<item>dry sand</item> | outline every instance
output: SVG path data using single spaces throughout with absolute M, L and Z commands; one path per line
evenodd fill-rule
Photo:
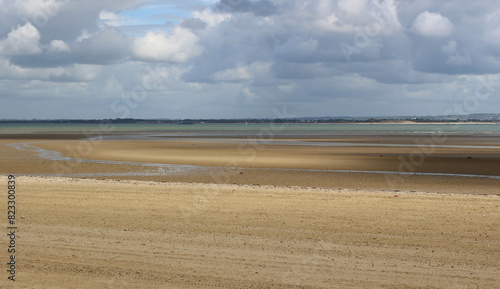
M 399 157 L 409 158 L 416 148 L 271 146 L 253 147 L 257 152 L 252 159 L 235 144 L 179 141 L 107 141 L 97 143 L 85 151 L 78 135 L 0 135 L 0 174 L 15 174 L 17 178 L 17 283 L 7 280 L 6 264 L 0 272 L 0 288 L 495 288 L 500 281 L 500 194 L 498 179 L 439 176 L 403 176 L 391 179 L 379 174 L 309 171 L 303 169 L 390 169 L 401 164 Z M 87 179 L 27 177 L 22 175 L 49 175 L 62 172 L 87 174 L 116 172 L 127 173 L 148 170 L 136 165 L 48 160 L 38 157 L 36 152 L 19 150 L 7 145 L 15 142 L 37 142 L 37 146 L 59 151 L 65 155 L 104 160 L 186 164 L 219 167 L 198 173 L 167 175 L 96 176 Z M 435 148 L 415 170 L 431 172 L 499 175 L 499 152 L 495 149 L 458 149 Z M 461 138 L 447 139 L 447 144 L 497 145 L 497 139 Z M 0 262 L 7 260 L 7 236 L 0 238 Z M 410 139 L 393 137 L 378 139 L 390 143 L 413 143 Z M 0 206 L 3 228 L 7 227 L 7 200 L 5 191 L 5 206 Z M 332 141 L 370 142 L 374 139 L 337 139 Z M 7 185 L 7 177 L 1 177 L 0 181 Z
M 4 270 L 0 283 L 1 288 L 495 288 L 500 280 L 500 202 L 497 196 L 440 195 L 395 193 L 255 186 L 217 185 L 122 181 L 18 177 L 18 273 L 16 287 L 11 287 Z M 7 239 L 3 236 L 1 245 L 5 248 Z M 2 205 L 0 215 L 6 215 Z

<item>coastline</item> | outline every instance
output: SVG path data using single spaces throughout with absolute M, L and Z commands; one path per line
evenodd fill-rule
M 413 288 L 461 286 L 491 288 L 499 282 L 500 234 L 499 179 L 470 176 L 365 173 L 358 171 L 332 171 L 340 165 L 348 169 L 375 169 L 391 165 L 397 170 L 399 156 L 410 157 L 415 147 L 364 146 L 358 147 L 297 145 L 250 143 L 243 138 L 231 143 L 183 139 L 170 140 L 162 138 L 133 140 L 121 134 L 121 140 L 90 140 L 81 134 L 30 134 L 26 135 L 0 135 L 0 181 L 7 182 L 6 174 L 16 175 L 18 215 L 17 259 L 19 258 L 17 281 L 21 288 L 211 288 L 215 286 L 231 288 L 375 288 L 400 287 Z M 443 142 L 449 145 L 476 146 L 476 149 L 437 147 L 425 157 L 429 166 L 450 173 L 463 163 L 467 164 L 465 173 L 485 173 L 495 176 L 500 150 L 480 146 L 495 146 L 498 137 L 454 136 Z M 374 143 L 375 136 L 339 136 L 332 138 L 296 138 L 289 141 Z M 408 144 L 420 139 L 414 136 L 378 137 L 379 144 Z M 7 206 L 0 206 L 0 215 L 7 216 Z M 1 278 L 0 287 L 12 285 Z M 424 172 L 430 168 L 427 164 L 418 168 Z
M 4 135 L 0 141 L 3 158 L 2 174 L 14 173 L 21 175 L 63 176 L 102 179 L 129 179 L 153 181 L 213 183 L 336 188 L 397 191 L 422 191 L 442 193 L 487 194 L 498 194 L 500 172 L 497 168 L 500 164 L 500 138 L 496 136 L 451 136 L 433 143 L 433 136 L 418 135 L 362 136 L 311 137 L 301 138 L 278 137 L 269 142 L 251 137 L 230 139 L 226 136 L 213 138 L 139 137 L 120 134 L 114 136 L 119 138 L 88 140 L 81 134 L 38 134 L 21 136 Z M 20 149 L 16 149 L 13 143 L 17 143 Z

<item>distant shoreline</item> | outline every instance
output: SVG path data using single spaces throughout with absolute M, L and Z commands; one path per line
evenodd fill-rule
M 389 116 L 317 116 L 319 117 L 295 116 L 291 117 L 287 115 L 275 117 L 265 117 L 259 118 L 255 117 L 229 118 L 171 118 L 167 117 L 163 118 L 128 118 L 74 119 L 0 119 L 0 125 L 5 124 L 97 124 L 101 125 L 122 124 L 174 124 L 191 125 L 214 124 L 265 124 L 269 123 L 306 124 L 496 124 L 500 123 L 500 113 L 474 113 L 476 114 L 458 115 L 429 115 L 425 116 L 411 115 Z
M 406 124 L 410 125 L 417 124 L 421 124 L 426 125 L 424 124 L 437 125 L 461 125 L 482 124 L 489 124 L 491 125 L 500 124 L 500 122 L 492 122 L 486 121 L 480 122 L 482 121 L 468 122 L 463 122 L 465 121 L 459 122 L 420 122 L 405 121 L 401 122 L 384 122 L 364 123 L 352 123 L 355 124 L 395 124 L 393 125 L 402 124 Z
M 11 125 L 15 124 L 26 125 L 32 125 L 83 124 L 108 125 L 133 124 L 137 125 L 141 124 L 148 125 L 192 125 L 225 124 L 239 124 L 243 125 L 262 124 L 270 124 L 274 123 L 285 124 L 363 124 L 369 125 L 376 124 L 392 124 L 396 125 L 401 124 L 414 124 L 459 125 L 482 124 L 500 124 L 500 120 L 496 120 L 480 121 L 476 120 L 472 121 L 454 121 L 424 120 L 420 121 L 400 120 L 362 120 L 358 121 L 346 120 L 295 120 L 263 119 L 261 120 L 250 120 L 246 121 L 238 120 L 193 120 L 188 123 L 177 120 L 92 120 L 0 120 L 0 125 Z

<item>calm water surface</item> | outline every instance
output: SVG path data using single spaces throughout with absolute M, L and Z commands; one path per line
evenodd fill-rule
M 227 135 L 267 133 L 278 134 L 326 135 L 345 134 L 437 134 L 441 133 L 462 135 L 472 134 L 500 135 L 500 124 L 284 124 L 276 123 L 274 124 L 200 124 L 188 125 L 164 124 L 117 124 L 105 126 L 100 126 L 96 124 L 0 124 L 0 133 L 68 133 L 73 132 L 104 133 L 154 133 L 168 135 L 199 135 L 222 134 Z

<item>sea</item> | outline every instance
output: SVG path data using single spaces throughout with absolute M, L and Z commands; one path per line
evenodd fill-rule
M 166 124 L 95 124 L 73 124 L 69 123 L 55 124 L 46 124 L 35 123 L 31 124 L 0 124 L 0 133 L 90 133 L 94 134 L 121 133 L 153 134 L 183 136 L 210 135 L 214 134 L 227 135 L 271 134 L 278 135 L 374 135 L 381 134 L 388 135 L 395 134 L 399 135 L 424 134 L 483 135 L 500 135 L 500 124 L 469 123 L 417 124 L 390 124 L 386 123 L 362 124 L 319 124 L 315 123 L 293 124 L 280 123 L 236 124 L 196 124 L 188 125 Z

